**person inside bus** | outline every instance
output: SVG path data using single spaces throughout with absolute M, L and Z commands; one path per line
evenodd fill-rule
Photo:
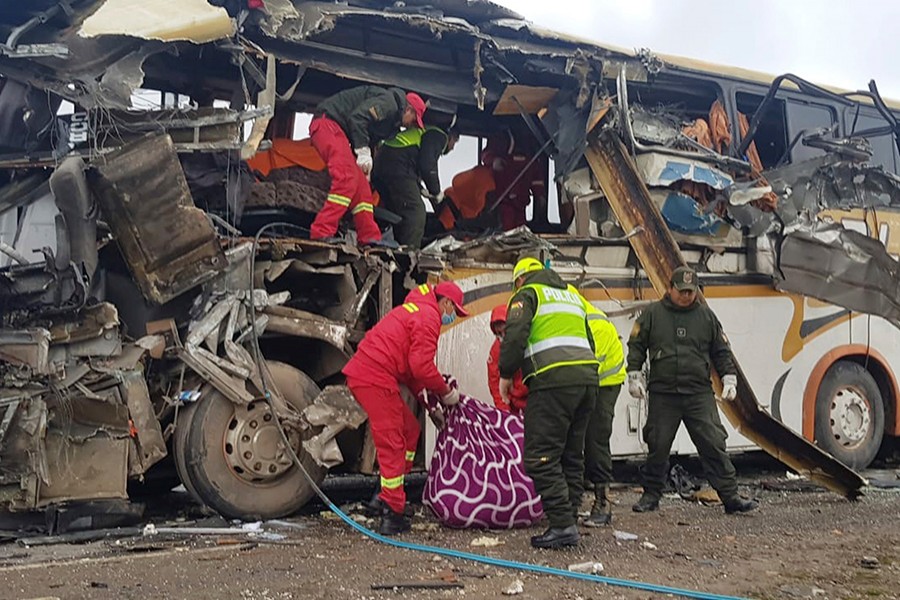
M 730 345 L 716 316 L 708 306 L 698 300 L 698 278 L 694 271 L 686 267 L 674 269 L 667 295 L 644 310 L 635 323 L 628 342 L 627 375 L 629 395 L 641 400 L 649 393 L 647 420 L 643 432 L 648 448 L 648 456 L 641 470 L 643 494 L 632 510 L 642 513 L 657 510 L 666 478 L 671 447 L 679 426 L 683 422 L 699 454 L 707 479 L 717 492 L 727 514 L 749 512 L 759 507 L 757 501 L 743 498 L 738 493 L 735 469 L 726 451 L 727 432 L 722 425 L 711 385 L 711 363 L 722 378 L 722 399 L 731 402 L 737 397 L 737 378 Z M 649 382 L 645 381 L 642 369 L 649 353 L 650 359 Z
M 503 399 L 500 393 L 500 382 L 499 361 L 500 349 L 506 326 L 507 306 L 503 304 L 497 306 L 492 310 L 490 318 L 490 328 L 495 337 L 494 341 L 491 347 L 487 361 L 487 368 L 489 389 L 495 405 L 499 409 L 523 416 L 527 400 L 528 388 L 523 382 L 521 371 L 516 372 L 513 381 L 513 385 L 508 395 L 508 401 Z
M 446 126 L 442 128 L 433 123 L 426 110 L 424 128 L 411 127 L 384 141 L 375 156 L 372 177 L 373 186 L 379 194 L 384 207 L 398 215 L 403 220 L 394 227 L 394 238 L 400 245 L 415 249 L 420 248 L 425 231 L 426 212 L 422 197 L 420 181 L 424 183 L 429 196 L 438 204 L 444 199 L 438 171 L 438 161 L 440 157 L 452 151 L 459 139 L 459 132 Z
M 538 149 L 529 132 L 515 131 L 511 128 L 490 136 L 480 158 L 481 164 L 490 168 L 494 178 L 495 188 L 487 197 L 488 208 L 498 200 L 497 215 L 501 229 L 507 231 L 526 224 L 526 208 L 532 201 L 533 229 L 542 232 L 549 224 L 547 217 L 547 181 L 549 162 L 547 155 L 542 152 L 536 159 L 532 160 Z

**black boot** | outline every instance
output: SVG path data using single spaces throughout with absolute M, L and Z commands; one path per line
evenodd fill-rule
M 575 524 L 564 528 L 558 528 L 550 527 L 544 534 L 531 537 L 531 545 L 536 548 L 557 549 L 568 546 L 576 546 L 580 540 L 580 536 Z
M 723 502 L 725 514 L 744 513 L 752 511 L 759 507 L 759 503 L 755 500 L 743 498 L 739 496 L 735 496 Z
M 659 507 L 659 498 L 644 492 L 638 502 L 631 507 L 634 512 L 642 513 L 656 511 Z
M 608 493 L 609 487 L 607 485 L 595 484 L 595 500 L 589 517 L 585 522 L 585 526 L 599 526 L 610 525 L 612 520 L 611 504 L 609 500 Z
M 380 534 L 386 536 L 392 536 L 409 531 L 411 528 L 411 519 L 405 515 L 397 513 L 386 507 L 382 514 L 382 518 L 379 530 Z
M 364 510 L 366 517 L 375 518 L 383 514 L 386 506 L 380 498 L 380 490 L 376 489 L 372 497 L 364 506 Z
M 372 497 L 364 506 L 364 514 L 370 518 L 375 518 L 383 514 L 384 511 L 389 509 L 380 496 L 380 491 L 376 490 Z M 404 508 L 403 514 L 409 518 L 413 517 L 415 512 L 414 507 L 407 503 Z

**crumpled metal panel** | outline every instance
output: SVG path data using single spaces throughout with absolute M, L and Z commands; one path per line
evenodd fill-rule
M 890 256 L 882 243 L 877 240 L 835 224 L 818 223 L 814 227 L 789 233 L 782 242 L 779 265 L 781 277 L 776 286 L 779 290 L 803 294 L 855 311 L 882 316 L 900 328 L 900 264 Z
M 195 207 L 172 141 L 168 135 L 155 135 L 128 145 L 98 160 L 89 173 L 89 179 L 96 194 L 104 217 L 109 224 L 125 259 L 143 295 L 151 302 L 162 304 L 213 278 L 228 265 L 225 256 L 213 227 L 203 211 Z

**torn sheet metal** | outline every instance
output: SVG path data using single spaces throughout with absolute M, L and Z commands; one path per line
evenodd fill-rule
M 142 474 L 167 455 L 166 443 L 150 397 L 143 370 L 121 372 L 121 381 L 119 385 L 128 410 L 132 437 L 129 452 L 129 475 L 133 476 Z
M 525 225 L 515 229 L 491 236 L 470 241 L 448 250 L 447 257 L 455 263 L 466 261 L 485 263 L 513 264 L 522 256 L 537 256 L 543 253 L 549 256 L 556 253 L 556 248 L 553 244 L 533 233 Z
M 774 191 L 781 199 L 777 213 L 788 229 L 799 219 L 812 222 L 820 210 L 828 208 L 873 208 L 889 206 L 900 206 L 900 178 L 878 167 L 845 161 L 836 161 L 835 155 L 826 155 L 781 168 L 766 171 L 765 175 Z
M 635 162 L 642 177 L 647 185 L 668 187 L 680 181 L 690 181 L 706 185 L 715 190 L 723 190 L 734 184 L 734 179 L 726 173 L 702 161 L 664 155 L 659 153 L 642 153 L 635 157 Z
M 227 262 L 216 233 L 205 213 L 194 205 L 171 139 L 168 135 L 158 135 L 145 138 L 99 159 L 88 177 L 97 196 L 104 216 L 114 233 L 116 240 L 143 295 L 151 302 L 162 304 L 213 278 L 226 266 Z
M 819 223 L 810 228 L 796 229 L 785 236 L 780 249 L 779 271 L 776 286 L 779 290 L 798 293 L 858 312 L 879 315 L 900 328 L 900 263 L 889 255 L 883 244 L 878 240 L 835 224 Z
M 352 352 L 348 345 L 349 337 L 349 330 L 346 324 L 333 321 L 325 317 L 292 308 L 279 306 L 272 306 L 263 310 L 269 317 L 267 331 L 300 337 L 323 340 L 349 356 Z
M 324 428 L 319 434 L 303 442 L 303 449 L 320 465 L 328 468 L 341 464 L 344 460 L 335 438 L 344 429 L 356 429 L 368 419 L 367 415 L 346 386 L 328 386 L 317 396 L 313 402 L 303 410 L 302 415 L 311 426 Z
M 712 243 L 729 235 L 734 229 L 711 210 L 702 208 L 694 198 L 678 191 L 654 189 L 649 191 L 651 198 L 659 208 L 666 223 L 673 232 L 694 236 L 702 236 L 706 238 L 704 244 Z
M 677 244 L 651 199 L 641 177 L 634 167 L 619 137 L 609 129 L 604 129 L 593 139 L 585 156 L 601 186 L 622 227 L 627 230 L 642 226 L 644 231 L 629 240 L 655 290 L 662 295 L 668 289 L 672 271 L 685 263 Z M 719 403 L 722 411 L 737 430 L 764 450 L 796 471 L 851 499 L 859 498 L 865 480 L 852 470 L 791 430 L 762 409 L 739 364 L 734 360 L 738 378 L 738 395 L 734 401 Z M 715 377 L 715 390 L 721 390 L 721 382 Z
M 213 6 L 205 0 L 154 0 L 150 2 L 143 0 L 105 0 L 98 10 L 84 21 L 78 35 L 89 38 L 105 35 L 118 35 L 164 41 L 188 41 L 196 43 L 203 43 L 232 36 L 235 32 L 235 24 L 223 8 Z
M 49 360 L 49 348 L 51 337 L 49 332 L 41 327 L 23 330 L 0 330 L 0 362 L 27 369 L 34 376 L 47 375 L 52 372 Z

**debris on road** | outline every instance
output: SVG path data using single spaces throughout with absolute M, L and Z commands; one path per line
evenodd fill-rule
M 591 561 L 580 563 L 572 564 L 567 567 L 567 570 L 573 572 L 589 574 L 601 574 L 604 570 L 603 564 L 599 562 Z
M 640 537 L 635 534 L 618 530 L 614 530 L 614 536 L 617 541 L 636 541 Z
M 508 587 L 504 589 L 502 593 L 507 596 L 518 595 L 524 593 L 524 583 L 520 580 L 517 579 L 511 583 Z
M 864 568 L 871 569 L 876 569 L 880 567 L 880 562 L 877 557 L 869 556 L 863 556 L 860 561 L 860 565 Z
M 488 548 L 502 545 L 505 543 L 497 537 L 487 536 L 482 536 L 474 539 L 470 542 L 470 546 L 477 547 L 488 547 Z

